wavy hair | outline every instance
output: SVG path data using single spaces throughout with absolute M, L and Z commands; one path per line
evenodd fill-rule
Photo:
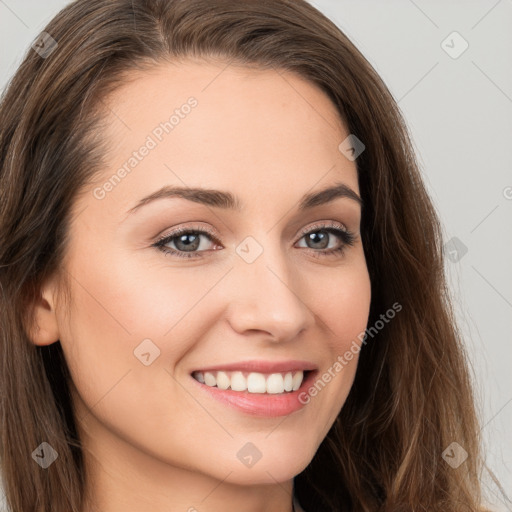
M 255 68 L 292 71 L 316 85 L 331 99 L 347 129 L 364 143 L 367 149 L 356 159 L 363 206 L 361 232 L 371 283 L 370 325 L 374 325 L 393 302 L 404 308 L 362 348 L 353 385 L 343 408 L 309 465 L 295 477 L 295 492 L 306 511 L 434 511 L 450 512 L 481 510 L 480 472 L 485 465 L 481 455 L 479 422 L 468 358 L 454 316 L 444 273 L 441 224 L 422 179 L 405 120 L 389 90 L 364 56 L 335 24 L 304 0 L 77 0 L 65 7 L 44 29 L 58 44 L 47 56 L 30 48 L 2 96 L 0 106 L 0 272 L 1 305 L 0 362 L 1 469 L 8 505 L 12 512 L 82 512 L 86 479 L 83 454 L 70 395 L 70 377 L 59 341 L 43 348 L 31 343 L 29 336 L 32 321 L 30 306 L 47 276 L 60 275 L 63 292 L 67 289 L 63 268 L 74 201 L 102 168 L 105 149 L 97 131 L 106 112 L 102 101 L 121 84 L 126 73 L 135 69 L 143 70 L 189 57 L 213 59 Z M 30 455 L 45 440 L 59 453 L 59 461 L 43 472 Z M 470 456 L 456 470 L 443 460 L 443 452 L 455 440 Z

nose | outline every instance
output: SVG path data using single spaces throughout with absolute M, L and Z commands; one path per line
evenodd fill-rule
M 227 313 L 228 320 L 231 326 L 236 332 L 246 335 L 251 331 L 263 332 L 266 337 L 271 337 L 272 341 L 281 342 L 294 339 L 304 330 L 311 326 L 314 321 L 314 315 L 307 303 L 307 297 L 305 285 L 293 275 L 293 270 L 276 250 L 272 255 L 269 250 L 265 250 L 254 262 L 248 263 L 240 259 L 236 262 L 230 278 L 232 284 L 229 293 L 229 303 Z

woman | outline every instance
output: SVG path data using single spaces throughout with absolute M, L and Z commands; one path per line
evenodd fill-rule
M 305 1 L 147 0 L 77 0 L 57 15 L 36 41 L 10 83 L 1 103 L 0 154 L 0 271 L 2 290 L 2 468 L 7 501 L 12 511 L 90 512 L 187 510 L 316 511 L 480 510 L 479 472 L 482 466 L 478 423 L 466 360 L 445 284 L 439 219 L 421 179 L 404 121 L 389 91 L 364 57 L 336 26 Z

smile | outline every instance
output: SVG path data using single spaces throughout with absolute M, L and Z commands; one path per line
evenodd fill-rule
M 263 394 L 280 394 L 295 391 L 299 389 L 304 379 L 304 370 L 268 374 L 256 372 L 232 371 L 220 371 L 194 372 L 192 375 L 197 381 L 210 387 L 217 387 L 218 389 L 225 390 L 231 389 L 233 391 Z
M 244 365 L 233 364 L 229 370 L 226 368 L 219 370 L 212 368 L 194 371 L 190 374 L 191 380 L 206 397 L 244 414 L 262 418 L 268 418 L 289 415 L 304 408 L 305 402 L 299 399 L 301 394 L 312 384 L 319 371 L 311 364 L 271 364 L 249 363 Z M 296 368 L 302 365 L 303 369 Z

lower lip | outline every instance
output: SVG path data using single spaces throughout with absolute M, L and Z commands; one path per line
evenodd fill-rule
M 256 393 L 251 393 L 244 391 L 223 390 L 216 387 L 208 386 L 199 382 L 191 376 L 192 380 L 204 391 L 217 400 L 227 405 L 250 415 L 264 417 L 276 417 L 288 415 L 303 408 L 306 403 L 302 403 L 299 399 L 299 395 L 304 398 L 304 393 L 313 381 L 318 370 L 309 372 L 299 388 L 295 391 L 278 394 Z

